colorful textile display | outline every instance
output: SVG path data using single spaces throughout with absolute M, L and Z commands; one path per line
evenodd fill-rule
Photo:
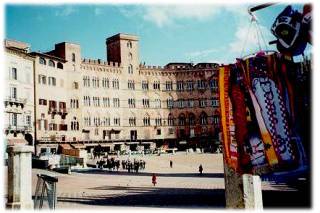
M 296 126 L 295 117 L 295 92 L 288 76 L 286 66 L 291 63 L 286 61 L 277 53 L 267 54 L 260 52 L 254 56 L 244 60 L 240 60 L 235 64 L 221 67 L 219 74 L 220 102 L 224 153 L 226 163 L 237 172 L 242 173 L 254 173 L 258 174 L 297 168 L 301 162 L 301 158 L 304 152 Z
M 284 53 L 294 56 L 298 55 L 303 54 L 308 42 L 311 44 L 312 36 L 311 24 L 312 20 L 312 15 L 311 13 L 312 9 L 311 5 L 306 4 L 304 7 L 302 13 L 298 11 L 293 9 L 290 5 L 285 8 L 277 17 L 274 22 L 271 29 L 272 34 L 277 38 L 276 42 L 278 51 Z

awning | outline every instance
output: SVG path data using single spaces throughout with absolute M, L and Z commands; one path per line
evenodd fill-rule
M 72 149 L 71 145 L 69 144 L 59 144 L 59 146 L 60 146 L 64 149 Z
M 112 130 L 107 130 L 107 133 L 109 131 L 111 133 L 118 133 L 122 130 L 110 129 Z
M 129 145 L 134 144 L 139 144 L 139 142 L 127 142 L 125 143 Z
M 141 144 L 154 144 L 156 142 L 141 142 Z
M 113 145 L 111 144 L 100 144 L 102 148 L 103 147 L 111 147 Z
M 29 143 L 24 139 L 8 139 L 8 143 L 7 144 L 8 146 L 19 145 L 24 145 Z
M 91 131 L 89 130 L 82 129 L 82 132 L 85 133 L 89 133 Z
M 84 149 L 86 146 L 83 144 L 71 144 L 72 147 L 76 149 Z
M 187 141 L 180 141 L 179 144 L 187 144 Z
M 112 144 L 117 145 L 123 145 L 125 143 L 123 142 L 115 142 Z

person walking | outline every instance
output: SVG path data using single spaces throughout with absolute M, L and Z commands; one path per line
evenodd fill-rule
M 200 175 L 202 175 L 203 169 L 202 164 L 200 164 L 199 169 Z
M 172 168 L 173 164 L 172 160 L 170 160 L 170 168 Z
M 155 174 L 153 174 L 152 177 L 152 184 L 155 186 L 157 182 L 156 183 L 156 179 L 157 179 Z

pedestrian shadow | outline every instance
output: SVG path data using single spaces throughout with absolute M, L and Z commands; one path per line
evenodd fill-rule
M 122 175 L 129 176 L 127 175 L 134 176 L 152 176 L 154 173 L 148 172 L 144 172 L 142 171 L 137 173 L 135 172 L 119 171 L 113 171 L 98 169 L 92 169 L 88 170 L 74 170 L 73 172 L 85 174 L 94 174 L 113 175 Z M 224 173 L 204 173 L 201 175 L 198 173 L 155 173 L 157 176 L 158 177 L 186 177 L 205 178 L 224 178 Z

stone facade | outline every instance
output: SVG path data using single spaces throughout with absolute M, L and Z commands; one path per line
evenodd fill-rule
M 29 45 L 25 43 L 11 40 L 5 40 L 5 56 L 4 89 L 5 93 L 4 102 L 5 107 L 4 110 L 4 128 L 5 138 L 8 145 L 16 144 L 25 139 L 30 145 L 34 145 L 34 84 L 33 80 L 34 66 L 34 57 L 28 53 Z
M 220 129 L 219 122 L 218 83 L 218 64 L 208 63 L 202 63 L 195 65 L 187 63 L 170 63 L 163 67 L 147 66 L 140 63 L 139 52 L 139 40 L 137 36 L 122 34 L 118 34 L 106 39 L 106 46 L 107 60 L 81 59 L 81 49 L 79 45 L 65 42 L 56 44 L 54 50 L 44 53 L 35 52 L 31 53 L 35 60 L 35 80 L 36 128 L 37 153 L 52 150 L 58 151 L 59 144 L 70 144 L 75 148 L 86 149 L 90 152 L 96 145 L 101 145 L 104 151 L 123 150 L 153 149 L 157 147 L 185 149 L 191 147 L 212 148 L 217 141 Z

